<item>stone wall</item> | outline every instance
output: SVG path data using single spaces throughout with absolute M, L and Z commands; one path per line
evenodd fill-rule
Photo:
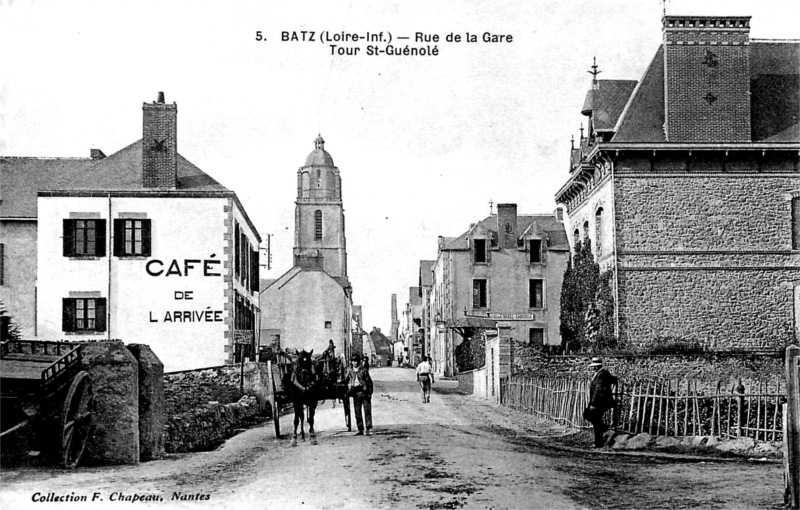
M 168 453 L 206 450 L 216 447 L 239 429 L 265 419 L 269 416 L 270 408 L 267 402 L 268 392 L 268 376 L 266 363 L 250 363 L 230 365 L 165 374 L 165 404 L 167 417 L 165 447 Z
M 793 290 L 800 281 L 800 252 L 791 250 L 791 192 L 798 187 L 796 174 L 755 174 L 759 161 L 739 161 L 749 173 L 723 172 L 720 158 L 709 165 L 707 174 L 694 173 L 702 160 L 692 161 L 692 172 L 663 174 L 657 170 L 645 175 L 640 168 L 630 168 L 616 177 L 614 190 L 619 292 L 619 333 L 622 344 L 634 346 L 648 345 L 660 338 L 670 337 L 695 342 L 712 349 L 761 349 L 785 346 L 794 320 Z

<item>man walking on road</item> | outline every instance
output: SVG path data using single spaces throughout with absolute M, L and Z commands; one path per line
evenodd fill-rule
M 583 414 L 584 418 L 592 424 L 594 428 L 594 442 L 595 448 L 600 448 L 604 446 L 606 442 L 605 433 L 610 429 L 605 423 L 603 417 L 606 411 L 616 406 L 612 386 L 616 385 L 618 381 L 617 377 L 613 376 L 609 371 L 603 368 L 602 359 L 598 357 L 593 357 L 588 367 L 595 371 L 590 381 L 589 394 L 589 403 Z
M 434 381 L 434 377 L 430 362 L 431 358 L 426 355 L 416 369 L 416 377 L 422 391 L 423 397 L 423 403 L 429 403 L 431 387 Z
M 353 398 L 356 420 L 358 431 L 355 435 L 371 435 L 372 424 L 371 405 L 371 396 L 373 392 L 373 383 L 368 370 L 361 363 L 361 357 L 355 353 L 351 359 L 351 365 L 348 369 L 345 378 L 348 389 L 348 396 Z

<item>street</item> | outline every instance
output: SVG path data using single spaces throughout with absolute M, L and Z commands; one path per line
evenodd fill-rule
M 692 460 L 646 455 L 627 455 L 563 447 L 548 438 L 568 431 L 476 398 L 457 394 L 455 381 L 436 381 L 430 404 L 423 404 L 411 369 L 381 368 L 371 370 L 376 385 L 373 400 L 374 435 L 356 436 L 345 429 L 341 403 L 322 402 L 317 412 L 318 445 L 300 441 L 298 447 L 290 447 L 291 416 L 281 417 L 283 439 L 275 440 L 272 422 L 244 431 L 213 451 L 169 456 L 165 459 L 132 466 L 78 468 L 72 472 L 27 466 L 5 466 L 0 476 L 0 509 L 40 508 L 39 502 L 62 501 L 70 508 L 121 508 L 130 503 L 147 508 L 272 508 L 351 509 L 394 508 L 448 509 L 453 508 L 632 508 L 782 508 L 782 464 L 738 461 Z

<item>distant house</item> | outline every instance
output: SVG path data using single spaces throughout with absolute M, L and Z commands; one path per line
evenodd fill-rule
M 469 227 L 467 231 L 456 237 L 439 237 L 438 257 L 433 267 L 433 283 L 431 291 L 431 319 L 437 330 L 432 334 L 431 354 L 436 372 L 449 376 L 455 374 L 455 347 L 481 330 L 504 326 L 515 341 L 536 346 L 560 345 L 560 297 L 563 278 L 569 255 L 569 246 L 564 226 L 555 215 L 518 215 L 516 204 L 499 204 L 496 213 Z
M 380 328 L 374 327 L 367 337 L 368 346 L 365 350 L 365 354 L 369 357 L 371 366 L 381 367 L 388 365 L 393 355 L 393 345 L 391 339 L 382 334 Z
M 121 339 L 126 342 L 149 344 L 168 371 L 219 365 L 253 357 L 257 339 L 259 252 L 260 236 L 234 192 L 225 188 L 177 152 L 177 105 L 165 103 L 162 93 L 155 102 L 143 104 L 143 138 L 108 157 L 96 148 L 87 159 L 0 158 L 2 192 L 0 241 L 6 278 L 1 283 L 2 299 L 22 328 L 24 338 L 83 340 Z

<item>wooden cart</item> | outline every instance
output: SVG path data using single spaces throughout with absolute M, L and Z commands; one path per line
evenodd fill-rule
M 270 394 L 268 398 L 272 411 L 272 415 L 276 438 L 281 438 L 280 423 L 281 411 L 291 404 L 291 400 L 288 391 L 287 385 L 291 383 L 291 375 L 294 364 L 294 357 L 287 352 L 278 352 L 275 361 L 268 361 Z M 342 399 L 346 425 L 350 430 L 350 409 L 349 402 L 345 395 L 346 386 L 338 383 L 334 374 L 339 374 L 343 368 L 337 360 L 332 358 L 318 358 L 313 361 L 318 380 L 320 400 Z
M 81 369 L 81 345 L 64 342 L 9 340 L 0 344 L 0 439 L 26 427 L 32 433 L 41 450 L 57 460 L 64 468 L 74 468 L 80 461 L 88 441 L 94 402 L 91 379 L 88 373 Z

